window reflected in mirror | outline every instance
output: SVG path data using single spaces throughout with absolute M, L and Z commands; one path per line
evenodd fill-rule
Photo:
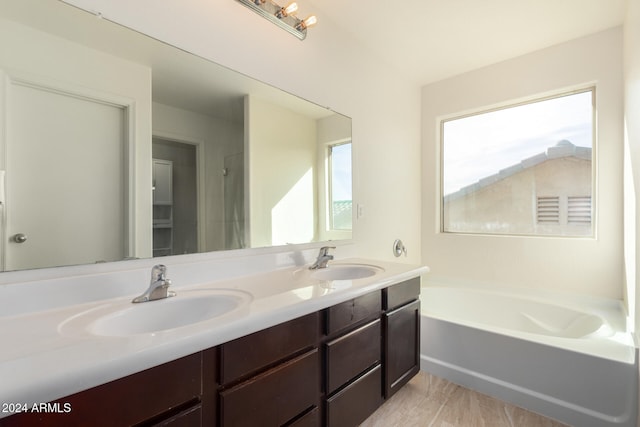
M 352 230 L 352 224 L 353 213 L 352 204 L 352 171 L 351 164 L 352 158 L 351 141 L 329 145 L 328 152 L 330 176 L 328 191 L 328 195 L 330 210 L 330 230 Z

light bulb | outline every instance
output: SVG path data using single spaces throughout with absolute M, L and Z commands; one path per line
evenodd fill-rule
M 281 19 L 287 16 L 295 13 L 298 9 L 298 7 L 297 3 L 293 2 L 291 3 L 285 7 L 280 8 L 275 14 L 275 16 L 279 19 Z
M 302 21 L 304 24 L 305 28 L 308 28 L 314 26 L 316 23 L 317 25 L 317 18 L 315 15 L 311 15 Z
M 296 2 L 293 2 L 284 8 L 283 9 L 284 15 L 286 16 L 294 13 L 298 10 L 298 6 Z
M 314 15 L 312 15 L 301 21 L 299 21 L 295 27 L 298 31 L 303 31 L 317 23 L 317 17 Z

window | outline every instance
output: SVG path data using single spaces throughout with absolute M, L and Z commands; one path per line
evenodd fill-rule
M 443 120 L 441 124 L 442 164 L 442 217 L 441 228 L 443 232 L 525 235 L 593 236 L 592 209 L 593 168 L 592 163 L 595 88 L 590 88 L 470 115 Z
M 328 145 L 328 206 L 329 230 L 352 230 L 352 184 L 351 149 L 352 145 L 350 141 Z

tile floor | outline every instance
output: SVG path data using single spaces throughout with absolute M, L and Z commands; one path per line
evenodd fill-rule
M 421 371 L 406 385 L 393 396 L 360 426 L 363 427 L 389 427 L 393 426 L 412 427 L 566 427 L 566 425 L 504 402 L 454 384 Z

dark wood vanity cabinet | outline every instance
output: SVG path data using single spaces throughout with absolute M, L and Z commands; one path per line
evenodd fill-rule
M 385 399 L 391 396 L 419 372 L 420 366 L 419 354 L 420 350 L 420 278 L 415 278 L 383 290 L 383 302 L 384 310 L 383 321 L 385 333 L 384 358 L 384 391 Z
M 257 332 L 200 352 L 52 402 L 64 410 L 66 403 L 72 409 L 66 413 L 23 413 L 0 419 L 0 427 L 29 426 L 170 426 L 174 427 L 221 426 L 276 426 L 315 427 L 325 425 L 332 427 L 357 426 L 419 371 L 419 304 L 420 278 L 415 278 L 378 291 L 374 291 L 331 307 Z
M 163 364 L 55 401 L 42 408 L 42 412 L 34 412 L 31 407 L 28 412 L 23 412 L 0 420 L 0 426 L 4 427 L 25 426 L 93 426 L 97 427 L 128 426 L 192 426 L 211 425 L 211 416 L 215 420 L 215 406 L 204 408 L 203 404 L 215 400 L 215 388 L 208 385 L 203 388 L 202 373 L 203 359 L 215 363 L 215 355 L 211 349 Z

